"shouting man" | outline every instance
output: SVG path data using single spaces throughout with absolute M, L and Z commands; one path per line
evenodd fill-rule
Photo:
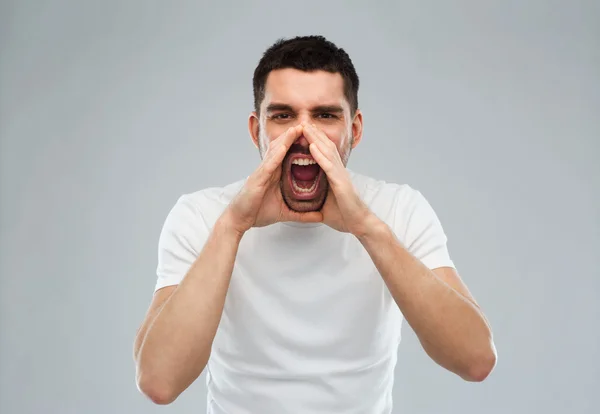
M 208 393 L 208 414 L 358 413 L 381 414 L 392 412 L 392 385 L 403 319 L 413 328 L 427 354 L 441 366 L 468 381 L 483 381 L 496 365 L 496 352 L 489 323 L 459 276 L 448 253 L 446 235 L 432 207 L 420 192 L 405 184 L 393 184 L 362 175 L 346 168 L 351 153 L 362 140 L 363 115 L 358 107 L 359 78 L 347 53 L 319 35 L 278 41 L 264 53 L 253 75 L 255 110 L 249 115 L 249 132 L 262 160 L 251 176 L 220 188 L 208 188 L 181 196 L 168 215 L 161 231 L 155 292 L 147 314 L 136 336 L 134 350 L 138 389 L 157 404 L 171 404 L 206 369 Z

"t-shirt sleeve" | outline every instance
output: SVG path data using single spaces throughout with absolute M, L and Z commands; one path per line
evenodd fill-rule
M 440 267 L 456 267 L 452 259 L 451 260 L 447 244 L 448 240 L 441 223 L 433 208 L 426 198 L 418 190 L 414 190 L 409 204 L 405 210 L 396 217 L 396 227 L 402 227 L 398 230 L 403 236 L 404 246 L 416 257 L 430 269 L 434 269 Z
M 163 287 L 179 284 L 195 261 L 208 237 L 209 231 L 201 216 L 199 209 L 193 203 L 188 195 L 180 197 L 167 215 L 160 233 L 158 244 L 158 262 L 156 272 L 157 276 L 155 291 Z

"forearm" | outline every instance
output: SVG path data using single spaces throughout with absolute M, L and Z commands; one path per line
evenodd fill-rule
M 226 218 L 222 217 L 216 224 L 204 247 L 184 278 L 163 306 L 147 330 L 137 356 L 137 366 L 139 382 L 147 384 L 149 388 L 161 390 L 161 395 L 168 395 L 174 398 L 182 392 L 200 375 L 208 360 L 211 348 L 220 320 L 241 236 L 229 228 Z
M 443 281 L 401 245 L 389 227 L 376 219 L 371 219 L 371 224 L 359 239 L 371 257 L 409 325 L 415 332 L 428 355 L 437 363 L 467 380 L 478 380 L 486 369 L 482 368 L 490 359 L 490 352 L 493 348 L 490 329 L 484 316 L 477 306 Z

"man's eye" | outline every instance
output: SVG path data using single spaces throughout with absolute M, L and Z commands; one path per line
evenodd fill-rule
M 276 114 L 271 117 L 274 119 L 287 119 L 291 116 L 288 114 L 283 113 L 281 114 Z
M 332 119 L 336 117 L 335 115 L 328 113 L 322 113 L 318 115 L 318 116 L 325 119 Z

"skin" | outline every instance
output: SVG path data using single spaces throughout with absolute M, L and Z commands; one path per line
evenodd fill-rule
M 314 124 L 334 144 L 343 164 L 347 164 L 351 152 L 360 142 L 362 137 L 363 119 L 361 111 L 357 110 L 355 114 L 351 114 L 350 107 L 343 93 L 343 79 L 340 75 L 322 71 L 316 72 L 305 72 L 292 69 L 284 69 L 271 72 L 266 83 L 266 92 L 259 113 L 252 112 L 249 118 L 249 132 L 262 157 L 271 142 L 291 126 Z M 289 178 L 291 172 L 290 158 L 295 154 L 302 153 L 312 157 L 307 136 L 303 133 L 294 143 L 283 162 L 280 188 L 285 204 L 292 210 L 302 212 L 320 210 L 330 195 L 329 177 L 323 173 L 320 180 L 317 195 L 313 200 L 300 200 L 294 197 Z
M 138 389 L 158 404 L 170 404 L 199 376 L 206 365 L 221 316 L 234 262 L 241 239 L 250 228 L 266 226 L 283 221 L 321 222 L 339 231 L 350 233 L 358 239 L 370 256 L 407 321 L 415 332 L 425 351 L 436 363 L 467 381 L 483 381 L 495 367 L 497 357 L 490 327 L 481 309 L 455 270 L 447 267 L 430 270 L 404 248 L 387 225 L 376 217 L 361 200 L 353 186 L 346 168 L 350 152 L 360 142 L 362 135 L 362 115 L 359 110 L 352 117 L 343 95 L 342 76 L 321 71 L 308 73 L 290 69 L 271 72 L 267 81 L 267 92 L 259 114 L 252 112 L 249 118 L 249 132 L 262 157 L 260 165 L 248 179 L 243 188 L 217 221 L 203 249 L 179 285 L 166 287 L 157 291 L 136 336 L 134 347 Z M 285 161 L 294 152 L 300 150 L 312 156 L 327 177 L 313 200 L 303 201 L 294 199 L 286 180 L 289 168 Z M 314 109 L 320 105 L 339 106 L 343 109 L 339 118 L 333 119 Z M 290 116 L 272 117 L 268 109 L 272 103 L 286 104 Z

